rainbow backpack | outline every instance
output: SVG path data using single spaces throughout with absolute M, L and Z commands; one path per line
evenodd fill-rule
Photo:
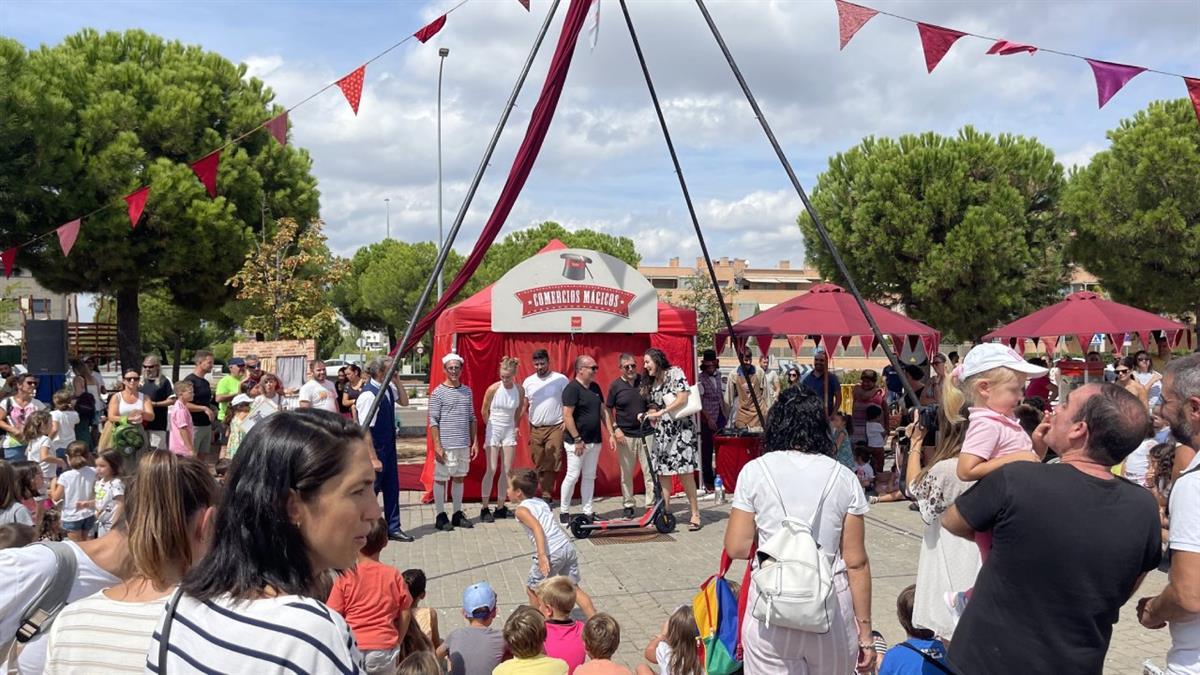
M 733 562 L 726 551 L 722 550 L 720 565 L 717 573 L 704 582 L 693 600 L 693 610 L 703 651 L 704 672 L 710 675 L 732 675 L 742 672 L 740 629 L 748 594 L 750 569 L 749 564 L 739 592 L 724 578 Z M 749 557 L 754 556 L 753 549 Z

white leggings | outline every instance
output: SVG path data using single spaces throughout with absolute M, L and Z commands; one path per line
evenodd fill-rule
M 582 477 L 580 488 L 582 511 L 585 515 L 591 515 L 593 511 L 594 484 L 601 447 L 601 443 L 587 443 L 582 456 L 576 455 L 574 444 L 567 444 L 565 448 L 567 463 L 567 470 L 562 483 L 560 492 L 561 512 L 569 512 L 570 503 L 575 490 L 576 483 Z
M 507 490 L 507 478 L 512 470 L 515 446 L 508 445 L 502 447 L 492 446 L 486 447 L 487 461 L 487 467 L 481 484 L 482 504 L 485 509 L 490 503 L 493 490 L 493 480 L 496 480 L 496 502 L 502 505 L 506 502 Z M 498 467 L 498 463 L 502 458 L 503 462 L 502 467 Z M 502 469 L 497 472 L 497 468 Z M 501 448 L 503 452 L 501 457 Z

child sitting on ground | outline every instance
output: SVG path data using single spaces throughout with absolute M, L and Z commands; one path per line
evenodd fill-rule
M 620 628 L 615 619 L 608 614 L 602 612 L 594 615 L 586 622 L 583 633 L 583 642 L 589 659 L 574 671 L 575 675 L 632 675 L 630 670 L 611 661 L 611 657 L 619 647 L 620 639 Z
M 546 638 L 545 620 L 541 612 L 529 606 L 520 606 L 510 615 L 504 626 L 503 635 L 513 658 L 502 663 L 494 669 L 492 675 L 567 675 L 568 671 L 566 662 L 546 655 L 543 648 Z
M 426 576 L 423 570 L 414 568 L 403 571 L 403 577 L 412 598 L 411 611 L 412 620 L 416 622 L 421 632 L 427 639 L 435 650 L 442 645 L 438 627 L 438 616 L 435 608 L 419 606 L 426 596 Z
M 865 491 L 873 490 L 875 483 L 875 473 L 870 463 L 872 453 L 869 447 L 865 446 L 860 442 L 855 449 L 855 454 L 854 459 L 855 463 L 854 470 L 860 484 Z
M 577 553 L 573 544 L 559 525 L 546 501 L 533 497 L 539 481 L 536 472 L 531 469 L 516 470 L 509 480 L 508 497 L 510 502 L 518 504 L 514 514 L 524 528 L 535 548 L 534 559 L 525 585 L 531 606 L 539 606 L 539 598 L 534 590 L 548 577 L 558 575 L 567 576 L 575 585 L 576 600 L 587 618 L 596 613 L 590 596 L 578 586 L 580 579 Z
M 946 657 L 946 649 L 930 630 L 914 627 L 912 620 L 915 592 L 915 585 L 910 585 L 901 591 L 897 599 L 897 612 L 900 623 L 909 638 L 895 645 L 884 654 L 878 675 L 938 675 L 949 672 L 948 667 L 943 665 Z
M 360 550 L 356 567 L 337 577 L 326 604 L 342 615 L 351 629 L 358 647 L 363 653 L 366 672 L 371 675 L 391 675 L 396 672 L 401 636 L 406 633 L 411 619 L 409 609 L 413 602 L 406 584 L 399 571 L 379 561 L 379 554 L 387 544 L 387 523 L 381 517 L 373 524 L 366 541 Z
M 699 632 L 691 605 L 680 605 L 663 624 L 660 634 L 650 641 L 644 653 L 645 659 L 659 666 L 659 673 L 644 664 L 638 666 L 637 675 L 703 675 L 704 665 L 699 652 Z
M 485 581 L 468 587 L 463 594 L 463 614 L 468 622 L 468 626 L 452 631 L 436 652 L 438 659 L 449 659 L 449 675 L 463 675 L 490 674 L 508 655 L 507 647 L 502 633 L 490 627 L 497 615 L 497 595 L 490 585 Z
M 553 576 L 542 582 L 537 588 L 538 608 L 546 619 L 546 633 L 545 652 L 549 656 L 561 659 L 567 663 L 569 673 L 573 673 L 577 667 L 583 663 L 586 657 L 586 652 L 583 641 L 583 624 L 571 618 L 570 613 L 575 608 L 577 591 L 574 584 L 567 576 Z

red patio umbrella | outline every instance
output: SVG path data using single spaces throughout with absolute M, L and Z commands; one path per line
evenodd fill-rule
M 746 338 L 754 337 L 765 354 L 775 336 L 784 334 L 798 356 L 805 339 L 812 339 L 817 345 L 824 344 L 827 351 L 833 352 L 839 342 L 845 348 L 855 336 L 860 340 L 865 352 L 869 354 L 875 347 L 875 339 L 870 326 L 852 295 L 841 287 L 833 284 L 819 284 L 803 294 L 737 323 L 733 326 L 739 350 L 744 349 Z M 869 310 L 883 334 L 890 335 L 897 348 L 909 339 L 914 346 L 919 338 L 928 354 L 936 353 L 940 345 L 940 332 L 922 323 L 873 302 L 866 302 Z M 728 338 L 728 331 L 722 330 L 715 335 L 716 349 L 720 354 Z
M 1023 352 L 1026 339 L 1042 342 L 1052 352 L 1062 336 L 1076 336 L 1085 352 L 1094 334 L 1106 334 L 1118 352 L 1123 349 L 1128 335 L 1136 334 L 1148 350 L 1152 342 L 1151 333 L 1158 332 L 1165 335 L 1172 349 L 1186 335 L 1190 344 L 1189 326 L 1152 313 L 1102 298 L 1093 292 L 1081 291 L 1071 294 L 1061 301 L 1008 324 L 986 335 L 985 340 L 1003 340 Z

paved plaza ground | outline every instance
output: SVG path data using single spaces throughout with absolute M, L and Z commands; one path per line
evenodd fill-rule
M 653 541 L 601 542 L 599 537 L 576 542 L 581 562 L 582 585 L 593 597 L 597 608 L 613 615 L 622 626 L 621 647 L 615 659 L 632 668 L 643 661 L 642 650 L 671 611 L 681 604 L 690 602 L 698 587 L 717 568 L 729 506 L 701 501 L 704 527 L 700 532 L 679 531 Z M 382 560 L 401 569 L 420 567 L 429 576 L 426 604 L 439 610 L 442 636 L 461 625 L 461 591 L 471 583 L 487 579 L 497 591 L 500 603 L 498 627 L 516 606 L 525 602 L 523 583 L 530 565 L 532 547 L 519 524 L 512 519 L 486 524 L 477 522 L 475 528 L 447 533 L 434 531 L 432 506 L 419 504 L 419 492 L 403 492 L 402 519 L 405 529 L 418 539 L 412 544 L 391 543 L 383 552 Z M 873 621 L 891 645 L 904 637 L 895 614 L 895 599 L 901 589 L 915 581 L 923 521 L 903 503 L 874 505 L 867 517 L 867 547 L 870 555 L 873 581 Z M 1170 643 L 1167 631 L 1147 631 L 1136 622 L 1134 597 L 1121 612 L 1106 663 L 1105 673 L 1140 674 L 1143 661 L 1150 659 L 1161 665 Z M 1156 571 L 1151 573 L 1136 597 L 1158 592 L 1165 585 L 1166 575 Z M 597 510 L 600 514 L 620 515 L 620 499 L 599 499 Z M 744 565 L 737 564 L 729 577 L 740 581 Z M 479 504 L 472 504 L 465 510 L 477 521 Z M 1047 628 L 1047 640 L 1053 640 L 1053 629 Z M 685 521 L 686 510 L 677 514 Z

